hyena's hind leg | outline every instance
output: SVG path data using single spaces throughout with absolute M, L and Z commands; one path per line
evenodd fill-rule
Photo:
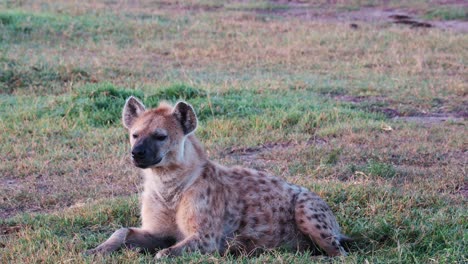
M 166 248 L 171 246 L 175 244 L 176 240 L 172 237 L 160 237 L 150 234 L 150 233 L 139 228 L 121 228 L 113 233 L 106 241 L 97 247 L 93 249 L 89 250 L 85 252 L 86 255 L 99 254 L 104 254 L 112 252 L 120 249 L 124 247 L 131 249 L 138 249 L 151 252 L 154 252 L 160 249 Z
M 326 203 L 317 195 L 307 190 L 300 193 L 297 198 L 295 206 L 295 215 L 296 223 L 300 231 L 307 236 L 330 256 L 333 256 L 348 255 L 340 243 L 340 239 L 347 238 L 340 233 L 340 229 L 335 217 Z

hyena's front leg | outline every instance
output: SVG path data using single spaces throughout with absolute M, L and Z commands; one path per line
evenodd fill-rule
M 112 252 L 120 249 L 124 247 L 131 249 L 137 249 L 151 252 L 155 252 L 157 250 L 169 247 L 175 244 L 176 240 L 172 237 L 157 236 L 139 228 L 121 228 L 115 232 L 103 243 L 97 247 L 93 249 L 87 251 L 84 253 L 88 255 L 97 254 L 104 254 Z
M 160 250 L 156 255 L 156 259 L 172 256 L 179 256 L 186 252 L 191 252 L 198 251 L 203 254 L 207 254 L 216 252 L 220 250 L 223 233 L 223 220 L 225 211 L 224 206 L 223 193 L 219 191 L 213 186 L 204 188 L 200 188 L 196 193 L 192 193 L 183 198 L 179 205 L 179 209 L 176 215 L 176 220 L 178 227 L 185 236 L 180 242 L 168 248 Z
M 200 236 L 199 234 L 195 234 L 183 240 L 175 245 L 165 249 L 160 250 L 156 255 L 155 259 L 159 259 L 165 257 L 175 256 L 179 256 L 186 252 L 191 252 L 198 251 L 203 254 L 212 253 L 219 250 L 219 243 L 220 239 L 214 238 L 210 239 L 209 235 Z

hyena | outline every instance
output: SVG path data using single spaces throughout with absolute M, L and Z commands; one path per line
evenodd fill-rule
M 318 246 L 330 256 L 346 255 L 341 242 L 348 239 L 341 232 L 336 219 L 329 207 L 318 195 L 305 188 L 288 183 L 265 172 L 241 167 L 228 168 L 209 160 L 202 146 L 193 133 L 197 127 L 197 117 L 193 107 L 185 102 L 179 102 L 173 107 L 166 103 L 161 103 L 157 108 L 146 110 L 144 105 L 133 96 L 126 101 L 123 111 L 123 125 L 129 130 L 133 165 L 142 169 L 144 177 L 144 189 L 141 201 L 141 213 L 142 227 L 120 228 L 106 241 L 94 249 L 88 251 L 89 254 L 111 252 L 123 247 L 157 252 L 156 258 L 180 255 L 185 252 L 248 254 L 261 249 L 269 249 L 279 247 L 301 250 Z

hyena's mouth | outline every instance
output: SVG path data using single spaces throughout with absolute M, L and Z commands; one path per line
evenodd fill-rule
M 161 157 L 162 158 L 157 158 L 151 161 L 141 160 L 133 159 L 133 162 L 136 167 L 144 169 L 151 167 L 158 164 L 162 161 L 163 158 Z

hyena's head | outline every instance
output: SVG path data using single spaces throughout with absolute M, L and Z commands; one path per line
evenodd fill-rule
M 132 96 L 128 98 L 124 107 L 122 116 L 123 124 L 128 130 L 130 135 L 130 142 L 132 147 L 131 154 L 134 165 L 140 168 L 162 167 L 178 161 L 183 158 L 184 144 L 185 138 L 197 128 L 197 118 L 192 106 L 184 102 L 179 102 L 173 107 L 165 103 L 161 103 L 157 108 L 146 110 L 145 107 L 139 100 Z

